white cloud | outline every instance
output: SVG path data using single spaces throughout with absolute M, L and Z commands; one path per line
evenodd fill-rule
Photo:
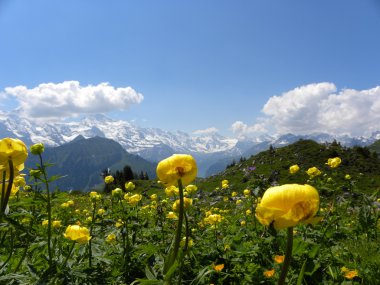
M 195 135 L 210 135 L 214 134 L 218 132 L 218 129 L 214 127 L 210 127 L 212 128 L 209 128 L 201 130 L 197 130 L 192 133 Z
M 241 121 L 237 121 L 233 123 L 231 127 L 233 133 L 238 137 L 243 137 L 253 135 L 255 135 L 267 132 L 267 130 L 264 123 L 257 123 L 251 126 L 249 126 Z
M 380 130 L 380 86 L 366 90 L 362 90 L 344 89 L 338 92 L 336 86 L 332 83 L 322 82 L 301 86 L 277 96 L 271 97 L 264 106 L 262 110 L 266 116 L 259 119 L 266 128 L 272 128 L 279 134 L 291 133 L 298 134 L 307 134 L 315 132 L 323 132 L 333 134 L 346 134 L 354 136 L 369 136 L 372 132 Z M 236 122 L 231 126 L 236 133 L 245 134 L 253 133 L 250 131 L 257 125 L 249 126 L 241 122 Z
M 19 103 L 19 109 L 21 115 L 36 118 L 60 118 L 74 117 L 83 114 L 104 113 L 117 110 L 126 110 L 133 104 L 139 104 L 144 99 L 143 95 L 137 92 L 132 87 L 116 88 L 107 83 L 101 83 L 97 85 L 80 86 L 79 81 L 67 81 L 60 83 L 43 83 L 34 88 L 30 89 L 24 86 L 6 87 L 4 92 L 9 96 L 14 96 Z

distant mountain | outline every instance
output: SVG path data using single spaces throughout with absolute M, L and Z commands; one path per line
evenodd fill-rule
M 54 182 L 54 186 L 58 187 L 62 190 L 79 190 L 86 191 L 103 182 L 101 173 L 105 168 L 110 168 L 111 172 L 122 169 L 125 165 L 129 165 L 135 173 L 146 172 L 150 178 L 154 178 L 156 165 L 136 155 L 130 154 L 125 151 L 120 144 L 112 140 L 104 138 L 97 137 L 86 139 L 82 136 L 79 136 L 70 142 L 57 147 L 47 147 L 43 154 L 43 158 L 46 163 L 51 163 L 54 165 L 48 168 L 48 172 L 49 176 L 54 175 L 59 175 L 66 176 Z M 26 163 L 26 167 L 31 168 L 35 167 L 36 163 L 39 163 L 38 157 L 30 154 Z
M 317 142 L 331 142 L 336 140 L 345 146 L 360 145 L 358 146 L 370 145 L 380 138 L 380 132 L 375 133 L 369 138 L 360 137 L 354 138 L 347 136 L 332 136 L 328 134 L 320 134 L 300 135 L 288 134 L 280 136 L 272 136 L 266 135 L 255 138 L 238 139 L 225 137 L 218 134 L 191 135 L 181 131 L 170 132 L 155 128 L 140 128 L 126 121 L 111 119 L 103 115 L 93 115 L 77 121 L 41 123 L 20 117 L 13 113 L 0 113 L 0 137 L 14 137 L 22 139 L 28 145 L 38 142 L 43 142 L 47 147 L 60 146 L 71 141 L 80 135 L 85 138 L 100 137 L 111 139 L 119 143 L 128 153 L 138 155 L 151 162 L 156 163 L 174 153 L 187 153 L 193 155 L 197 160 L 199 170 L 198 175 L 202 177 L 215 174 L 222 170 L 234 160 L 238 160 L 242 157 L 248 157 L 267 149 L 272 145 L 276 147 L 288 145 L 302 139 L 311 139 Z

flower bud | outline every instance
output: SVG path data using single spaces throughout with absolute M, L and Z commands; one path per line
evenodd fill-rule
M 30 148 L 30 152 L 35 155 L 39 155 L 43 153 L 44 151 L 44 145 L 41 143 L 37 143 L 33 145 Z

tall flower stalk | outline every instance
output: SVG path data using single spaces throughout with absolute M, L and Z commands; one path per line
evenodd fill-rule
M 319 195 L 316 189 L 310 185 L 286 184 L 285 185 L 272 187 L 266 190 L 261 200 L 260 204 L 257 205 L 255 216 L 261 224 L 268 226 L 272 224 L 276 230 L 287 229 L 287 245 L 284 262 L 278 284 L 281 285 L 285 284 L 286 276 L 289 268 L 292 255 L 293 241 L 293 227 L 300 223 L 314 223 L 320 220 L 318 217 L 314 218 L 319 208 Z
M 186 185 L 190 183 L 196 178 L 197 172 L 197 168 L 195 160 L 191 155 L 181 154 L 175 154 L 163 160 L 158 164 L 156 172 L 159 179 L 166 186 L 178 186 L 179 192 L 178 222 L 172 250 L 168 253 L 168 258 L 164 266 L 164 279 L 166 284 L 172 284 L 171 280 L 174 272 L 179 253 L 182 231 L 184 215 L 184 207 L 185 209 L 184 200 L 183 185 Z M 179 282 L 180 284 L 182 274 L 180 271 L 179 278 Z M 188 238 L 187 233 L 186 235 L 186 241 Z

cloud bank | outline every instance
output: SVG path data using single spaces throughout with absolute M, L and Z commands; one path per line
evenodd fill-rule
M 107 83 L 102 83 L 95 85 L 81 86 L 78 81 L 65 81 L 61 83 L 43 83 L 34 88 L 30 89 L 24 86 L 9 87 L 5 88 L 5 95 L 15 97 L 19 104 L 19 111 L 22 116 L 44 119 L 60 119 L 79 116 L 84 114 L 105 113 L 117 110 L 126 110 L 133 104 L 137 104 L 141 103 L 143 99 L 143 95 L 137 92 L 132 87 L 116 88 Z
M 368 136 L 373 132 L 380 131 L 380 86 L 371 89 L 365 90 L 343 89 L 339 91 L 333 83 L 323 82 L 301 86 L 277 96 L 271 97 L 264 106 L 262 110 L 265 116 L 259 119 L 263 122 L 259 125 L 264 129 L 272 129 L 279 134 L 291 133 L 296 134 L 306 134 L 323 132 L 337 135 L 342 134 L 347 134 L 353 136 Z M 256 125 L 249 126 L 239 121 L 232 124 L 232 129 L 236 135 L 253 135 L 258 132 Z
M 194 131 L 193 134 L 196 135 L 212 135 L 218 133 L 218 129 L 214 127 L 210 127 L 210 128 L 199 130 Z

